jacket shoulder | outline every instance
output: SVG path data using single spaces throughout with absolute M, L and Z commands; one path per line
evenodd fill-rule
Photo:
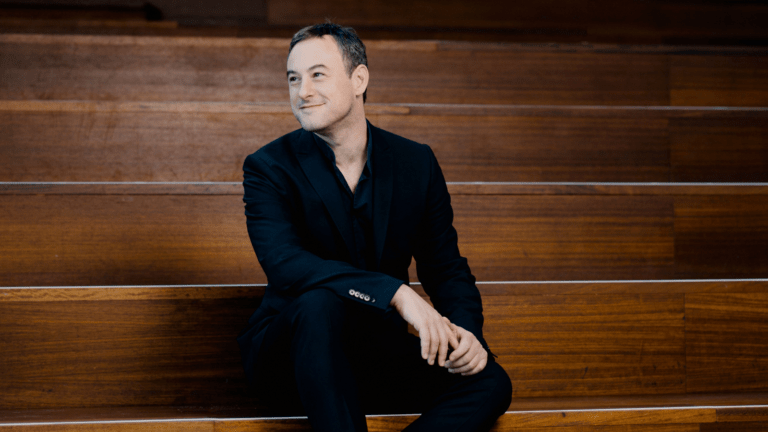
M 253 163 L 257 161 L 271 165 L 284 163 L 291 159 L 292 152 L 292 148 L 301 141 L 307 139 L 306 132 L 302 129 L 297 129 L 272 141 L 246 157 L 245 164 Z

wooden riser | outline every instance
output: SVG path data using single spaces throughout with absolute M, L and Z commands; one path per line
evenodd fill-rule
M 749 281 L 618 282 L 563 283 L 481 283 L 486 321 L 484 332 L 488 343 L 512 379 L 514 400 L 532 397 L 657 395 L 710 392 L 768 391 L 765 369 L 768 365 L 768 279 Z M 3 353 L 0 375 L 0 410 L 47 408 L 152 405 L 263 407 L 262 403 L 247 394 L 235 338 L 263 295 L 264 286 L 202 286 L 108 287 L 0 288 L 0 349 Z
M 713 278 L 759 278 L 768 275 L 768 188 L 761 186 L 672 185 L 664 186 L 537 185 L 451 184 L 450 189 L 461 251 L 479 280 L 581 280 Z M 0 257 L 0 286 L 266 283 L 246 234 L 241 188 L 238 184 L 95 185 L 4 184 L 0 196 L 0 235 L 4 239 Z
M 374 125 L 432 146 L 448 181 L 467 181 L 754 182 L 768 182 L 768 108 L 744 109 L 682 109 L 630 107 L 475 106 L 461 105 L 368 105 L 368 117 Z M 242 181 L 242 162 L 247 155 L 280 136 L 300 127 L 286 104 L 130 102 L 0 101 L 0 127 L 4 132 L 4 142 L 0 149 L 0 181 Z
M 768 106 L 768 65 L 765 49 L 735 48 L 647 47 L 511 44 L 507 45 L 428 41 L 368 41 L 367 49 L 371 74 L 369 101 L 375 103 L 425 103 L 690 106 Z M 204 101 L 283 102 L 287 100 L 285 67 L 289 39 L 157 38 L 95 36 L 0 35 L 0 68 L 4 73 L 0 99 L 62 99 L 161 101 Z
M 768 417 L 768 394 L 686 395 L 643 397 L 543 399 L 513 402 L 509 410 L 497 422 L 492 431 L 538 432 L 548 430 L 563 432 L 593 431 L 598 432 L 634 432 L 753 431 L 764 431 Z M 303 417 L 272 418 L 255 415 L 253 410 L 241 409 L 207 409 L 183 407 L 128 407 L 113 409 L 88 409 L 9 411 L 0 412 L 0 431 L 49 431 L 64 432 L 77 431 L 134 432 L 157 431 L 310 431 L 309 422 Z M 369 431 L 399 431 L 415 419 L 415 415 L 372 415 L 367 417 Z

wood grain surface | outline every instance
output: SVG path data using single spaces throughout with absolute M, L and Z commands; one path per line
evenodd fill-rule
M 689 360 L 687 388 L 689 392 L 728 391 L 755 391 L 759 389 L 764 376 L 768 376 L 768 347 L 765 343 L 765 336 L 768 332 L 768 293 L 737 294 L 686 294 L 686 349 Z M 758 419 L 743 419 L 747 421 Z
M 454 195 L 453 204 L 461 251 L 479 280 L 577 280 L 711 278 L 764 278 L 768 267 L 765 232 L 768 201 L 761 195 L 648 195 L 579 195 Z M 0 265 L 0 284 L 5 286 L 66 285 L 249 284 L 266 282 L 247 237 L 240 195 L 104 195 L 4 194 L 0 196 L 0 231 L 4 240 Z
M 761 293 L 735 294 L 696 293 L 697 289 L 709 290 L 707 282 L 691 281 L 688 294 L 668 294 L 665 284 L 658 284 L 654 293 L 554 294 L 547 292 L 484 296 L 486 338 L 513 381 L 515 403 L 509 408 L 523 413 L 542 409 L 625 408 L 635 406 L 683 406 L 694 404 L 735 406 L 743 411 L 722 412 L 722 421 L 757 421 L 766 413 L 744 410 L 751 396 L 691 395 L 691 399 L 676 397 L 674 393 L 760 391 L 768 390 L 763 360 L 768 344 L 764 327 L 766 308 L 766 281 Z M 121 287 L 0 289 L 0 300 L 10 296 L 17 299 L 0 301 L 0 347 L 4 353 L 0 370 L 0 411 L 49 408 L 147 405 L 183 407 L 173 418 L 232 416 L 219 407 L 243 407 L 238 416 L 264 415 L 263 405 L 246 392 L 235 337 L 261 299 L 262 287 Z M 534 426 L 548 426 L 559 415 L 536 417 Z M 567 405 L 555 398 L 564 397 L 602 396 L 596 399 L 573 400 Z M 627 418 L 606 416 L 603 424 L 627 424 Z M 103 419 L 104 413 L 83 412 L 79 416 Z M 118 411 L 107 413 L 117 420 L 129 415 Z M 147 411 L 148 418 L 168 417 L 159 412 Z M 23 299 L 24 291 L 34 292 L 35 299 Z M 659 395 L 667 398 L 655 402 L 649 395 Z M 611 395 L 637 398 L 610 399 Z M 195 405 L 215 411 L 196 410 Z M 768 402 L 756 392 L 754 398 Z
M 582 432 L 586 429 L 604 432 L 681 432 L 698 431 L 700 426 L 710 425 L 714 411 L 721 426 L 732 425 L 731 430 L 742 430 L 739 426 L 756 425 L 765 409 L 766 394 L 756 393 L 721 394 L 615 396 L 514 399 L 508 411 L 496 424 L 493 431 L 510 430 L 525 432 L 540 432 L 553 429 L 523 426 L 536 418 L 554 420 L 558 413 L 563 421 L 554 425 L 562 432 Z M 0 423 L 5 430 L 19 430 L 40 431 L 48 427 L 55 431 L 78 431 L 84 422 L 90 422 L 88 430 L 111 431 L 179 430 L 174 427 L 198 427 L 205 431 L 204 425 L 211 425 L 218 430 L 237 431 L 241 430 L 258 431 L 303 430 L 309 426 L 306 418 L 265 418 L 263 410 L 244 407 L 220 407 L 145 406 L 141 407 L 129 407 L 10 410 L 0 411 Z M 383 431 L 400 430 L 414 419 L 415 415 L 381 416 L 367 416 L 369 429 Z M 594 423 L 588 418 L 578 426 L 563 426 L 586 412 L 596 413 Z M 711 421 L 701 423 L 679 423 L 696 412 Z M 673 421 L 667 424 L 649 424 L 646 420 L 659 419 L 664 414 Z M 615 423 L 633 423 L 596 426 L 600 420 L 605 420 L 609 415 Z M 738 412 L 738 417 L 721 417 L 722 412 Z
M 613 45 L 609 46 L 498 44 L 450 42 L 419 42 L 368 41 L 367 50 L 372 77 L 368 93 L 370 102 L 590 105 L 661 105 L 766 106 L 765 53 L 759 49 L 722 50 L 681 47 L 658 51 Z M 191 101 L 287 101 L 285 67 L 288 39 L 193 38 L 169 38 L 105 36 L 4 35 L 0 39 L 0 69 L 5 73 L 0 89 L 0 99 L 119 100 L 154 101 L 186 100 Z
M 498 106 L 487 108 L 452 106 L 372 105 L 367 108 L 372 124 L 432 147 L 448 181 L 705 182 L 768 182 L 768 110 L 723 110 L 699 109 L 635 110 L 623 108 Z M 242 160 L 263 145 L 300 127 L 286 104 L 120 102 L 0 101 L 0 128 L 5 138 L 0 150 L 0 181 L 242 181 Z
M 632 295 L 486 296 L 484 300 L 485 332 L 489 345 L 509 374 L 513 384 L 513 397 L 534 397 L 684 393 L 686 377 L 685 363 L 684 295 L 659 293 L 652 295 Z
M 541 3 L 500 3 L 487 0 L 470 3 L 458 2 L 423 1 L 418 3 L 373 1 L 362 4 L 335 0 L 329 0 L 307 3 L 296 0 L 281 1 L 268 0 L 268 23 L 300 26 L 314 24 L 319 16 L 330 16 L 354 26 L 373 26 L 387 28 L 410 28 L 414 27 L 463 29 L 475 31 L 513 29 L 519 33 L 554 32 L 566 35 L 582 35 L 586 41 L 590 36 L 609 35 L 614 39 L 657 42 L 678 40 L 719 41 L 744 41 L 765 38 L 765 30 L 759 26 L 768 13 L 764 4 L 723 2 L 710 2 L 705 4 L 682 2 L 642 1 L 612 2 L 603 0 L 588 2 L 549 1 Z

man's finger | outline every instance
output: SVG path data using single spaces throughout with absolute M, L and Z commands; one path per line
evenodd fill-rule
M 473 357 L 470 362 L 469 362 L 463 366 L 459 367 L 452 368 L 452 373 L 459 373 L 463 374 L 471 371 L 477 367 L 480 361 L 481 360 L 477 357 Z
M 440 339 L 438 355 L 437 361 L 438 365 L 442 367 L 445 365 L 445 361 L 448 354 L 449 340 L 449 335 L 451 331 L 442 321 L 438 323 L 438 330 L 440 334 Z
M 429 325 L 430 338 L 428 362 L 429 365 L 433 365 L 439 348 L 439 343 L 440 343 L 438 331 L 434 325 Z
M 455 329 L 450 325 L 450 321 L 447 321 L 447 317 L 443 319 L 448 322 L 447 328 L 447 332 L 449 340 L 450 347 L 452 347 L 455 351 L 459 346 L 459 341 L 457 333 Z
M 429 348 L 430 344 L 430 335 L 428 330 L 423 328 L 419 331 L 419 335 L 421 342 L 421 354 L 423 359 L 426 360 L 428 359 Z
M 487 364 L 487 356 L 486 356 L 482 358 L 477 367 L 475 367 L 472 371 L 464 373 L 462 373 L 463 376 L 467 376 L 476 374 L 480 372 L 484 369 Z
M 472 344 L 471 338 L 464 336 L 460 338 L 458 347 L 451 353 L 449 359 L 452 365 L 460 366 L 466 363 L 469 360 L 464 360 L 463 358 L 471 348 Z

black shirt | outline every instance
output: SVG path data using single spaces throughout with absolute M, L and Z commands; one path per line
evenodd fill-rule
M 336 165 L 335 153 L 323 139 L 314 134 L 315 141 L 326 158 L 331 168 L 335 172 L 340 194 L 344 208 L 349 217 L 353 231 L 354 245 L 352 263 L 357 268 L 370 271 L 375 271 L 375 254 L 373 242 L 373 182 L 371 157 L 372 153 L 372 135 L 370 129 L 370 124 L 367 123 L 367 159 L 354 193 L 352 191 L 343 175 Z

